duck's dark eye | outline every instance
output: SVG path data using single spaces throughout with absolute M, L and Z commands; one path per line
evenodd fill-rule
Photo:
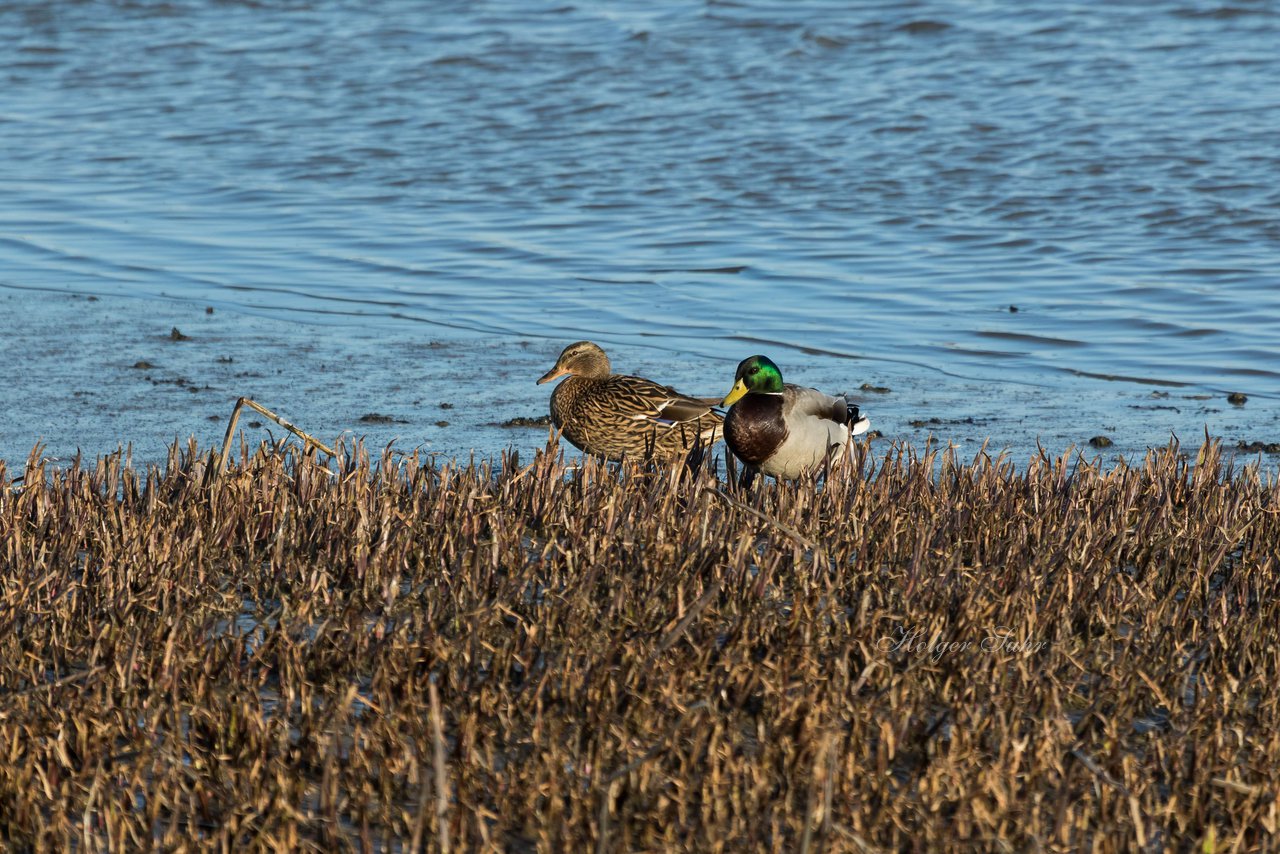
M 753 375 L 757 374 L 760 370 L 758 366 L 752 366 L 749 371 L 748 370 L 749 375 Z

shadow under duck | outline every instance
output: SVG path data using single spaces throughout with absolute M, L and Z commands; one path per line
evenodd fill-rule
M 780 370 L 768 357 L 756 355 L 743 360 L 738 366 L 733 387 L 721 404 L 730 408 L 724 422 L 725 440 L 731 452 L 748 466 L 749 472 L 757 471 L 782 479 L 793 479 L 843 455 L 848 439 L 869 430 L 870 421 L 843 397 L 832 396 L 817 390 L 783 382 Z
M 553 368 L 536 381 L 540 384 L 568 375 L 553 391 L 550 403 L 551 420 L 570 443 L 582 451 L 611 460 L 625 458 L 670 461 L 683 459 L 696 447 L 707 447 L 723 437 L 722 416 L 711 408 L 714 402 L 682 395 L 671 388 L 641 377 L 613 374 L 608 357 L 599 346 L 587 340 L 565 346 Z

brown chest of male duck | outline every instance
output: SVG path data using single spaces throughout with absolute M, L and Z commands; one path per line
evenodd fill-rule
M 738 458 L 751 465 L 758 466 L 774 454 L 785 443 L 788 433 L 783 414 L 783 394 L 749 394 L 731 407 L 726 417 L 724 426 L 726 442 Z

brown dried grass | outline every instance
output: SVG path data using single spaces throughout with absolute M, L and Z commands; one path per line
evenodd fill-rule
M 334 475 L 294 451 L 264 446 L 221 478 L 194 447 L 173 450 L 167 467 L 138 471 L 118 455 L 56 471 L 32 457 L 21 484 L 0 491 L 0 836 L 9 849 L 540 850 L 854 851 L 1263 849 L 1280 824 L 1280 567 L 1276 480 L 1231 467 L 1211 442 L 1190 462 L 1173 447 L 1110 470 L 1069 458 L 1037 458 L 1018 471 L 1007 460 L 892 449 L 877 458 L 862 449 L 824 485 L 774 485 L 732 496 L 708 474 L 651 473 L 587 463 L 571 471 L 551 452 L 491 468 L 349 452 Z

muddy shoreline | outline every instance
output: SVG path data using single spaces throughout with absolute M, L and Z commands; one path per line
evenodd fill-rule
M 371 327 L 307 324 L 180 300 L 95 296 L 0 287 L 0 309 L 16 320 L 0 349 L 13 371 L 0 406 L 0 458 L 21 462 L 38 442 L 47 457 L 65 460 L 80 452 L 90 459 L 125 446 L 139 462 L 159 461 L 173 439 L 194 436 L 203 447 L 218 443 L 235 399 L 250 396 L 325 441 L 356 441 L 453 458 L 492 459 L 511 448 L 527 456 L 546 443 L 549 388 L 533 384 L 567 342 L 557 339 L 488 337 L 416 324 Z M 1019 466 L 1042 448 L 1054 454 L 1076 447 L 1086 458 L 1131 459 L 1176 437 L 1187 445 L 1198 445 L 1207 431 L 1241 456 L 1274 465 L 1280 433 L 1280 401 L 1245 390 L 1246 400 L 1233 404 L 1221 393 L 1191 388 L 1168 389 L 1083 378 L 1055 382 L 1015 377 L 1000 383 L 945 376 L 913 366 L 782 352 L 778 357 L 788 380 L 851 394 L 869 415 L 880 442 L 953 443 L 963 456 L 1004 451 Z M 654 377 L 700 397 L 722 394 L 733 374 L 733 359 L 614 344 L 597 335 L 619 371 Z M 260 419 L 247 419 L 241 427 L 250 443 L 283 433 Z

